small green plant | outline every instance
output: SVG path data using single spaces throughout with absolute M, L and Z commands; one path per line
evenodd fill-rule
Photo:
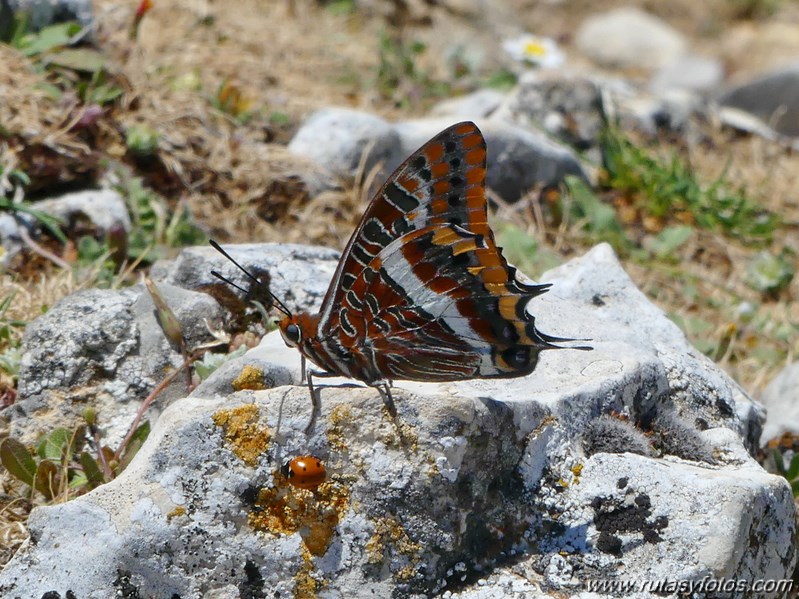
M 160 134 L 146 124 L 132 125 L 125 132 L 125 140 L 127 148 L 135 155 L 142 157 L 151 156 L 157 153 L 160 138 Z
M 128 465 L 149 434 L 150 428 L 148 421 L 138 427 L 118 459 L 114 459 L 115 453 L 109 446 L 102 445 L 94 417 L 87 412 L 86 423 L 71 430 L 60 426 L 41 438 L 32 451 L 15 438 L 9 437 L 0 442 L 0 462 L 10 475 L 30 487 L 31 493 L 38 492 L 48 501 L 66 501 L 75 496 L 86 492 L 114 478 Z
M 703 229 L 719 231 L 749 244 L 755 244 L 769 241 L 780 221 L 776 215 L 763 209 L 741 190 L 732 189 L 722 176 L 708 185 L 701 185 L 687 162 L 674 155 L 668 160 L 657 159 L 636 145 L 616 128 L 607 127 L 601 137 L 602 152 L 607 186 L 623 194 L 642 212 L 665 221 L 690 222 Z
M 7 314 L 15 296 L 11 294 L 0 300 L 0 371 L 15 380 L 17 379 L 21 358 L 21 354 L 20 345 L 23 331 L 27 323 L 22 320 L 10 318 Z
M 253 99 L 243 91 L 241 87 L 229 79 L 225 79 L 220 85 L 212 99 L 213 106 L 222 112 L 231 116 L 239 124 L 246 124 L 253 115 Z
M 571 201 L 569 213 L 576 218 L 593 242 L 605 241 L 611 244 L 618 253 L 625 254 L 631 249 L 632 244 L 618 220 L 614 209 L 602 201 L 593 191 L 585 181 L 578 177 L 568 176 L 565 181 L 568 194 L 567 201 Z
M 28 17 L 23 13 L 16 19 L 14 28 L 9 40 L 10 45 L 16 48 L 26 56 L 34 56 L 68 46 L 72 40 L 82 29 L 79 23 L 72 21 L 47 26 L 36 32 L 30 32 L 28 26 Z
M 346 16 L 354 13 L 357 7 L 355 0 L 329 0 L 326 4 L 327 11 L 336 16 Z
M 142 179 L 138 177 L 125 177 L 118 189 L 126 199 L 133 226 L 127 244 L 127 254 L 130 259 L 153 261 L 161 257 L 160 245 L 171 247 L 200 244 L 206 242 L 206 235 L 192 223 L 190 213 L 184 204 L 179 204 L 177 209 L 171 215 L 164 199 L 144 186 Z
M 416 40 L 410 42 L 398 36 L 392 36 L 385 33 L 381 36 L 379 50 L 379 62 L 376 73 L 376 86 L 385 99 L 392 100 L 398 106 L 409 106 L 417 104 L 421 101 L 442 96 L 447 94 L 450 86 L 444 82 L 434 80 L 430 75 L 419 68 L 417 63 L 427 48 L 424 43 Z
M 499 227 L 497 231 L 497 243 L 501 246 L 504 257 L 526 275 L 533 276 L 560 264 L 561 260 L 557 254 L 544 246 L 540 246 L 536 240 L 521 228 L 511 224 L 507 224 Z
M 487 87 L 503 91 L 508 91 L 516 85 L 518 81 L 518 75 L 507 69 L 500 69 L 490 74 L 483 84 Z
M 767 251 L 760 251 L 748 264 L 745 281 L 752 288 L 764 294 L 774 296 L 787 287 L 794 277 L 796 260 L 795 256 L 775 255 Z

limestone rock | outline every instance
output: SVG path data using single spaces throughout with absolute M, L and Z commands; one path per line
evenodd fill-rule
M 799 381 L 799 363 L 793 363 L 783 369 L 766 387 L 759 398 L 767 411 L 766 421 L 764 426 L 762 439 L 764 443 L 785 433 L 799 434 Z
M 227 393 L 224 387 L 206 388 L 215 398 L 192 397 L 172 403 L 133 462 L 118 479 L 68 503 L 35 510 L 30 520 L 33 542 L 13 558 L 0 575 L 0 595 L 40 597 L 47 592 L 72 592 L 78 597 L 109 596 L 122 586 L 144 596 L 237 597 L 243 594 L 400 597 L 529 597 L 538 588 L 553 596 L 608 597 L 614 593 L 586 593 L 589 580 L 693 580 L 709 577 L 785 579 L 794 570 L 795 544 L 793 497 L 785 479 L 765 473 L 749 454 L 758 441 L 762 411 L 725 373 L 689 345 L 681 331 L 632 284 L 608 246 L 603 245 L 541 277 L 554 287 L 528 306 L 541 330 L 552 335 L 591 338 L 592 351 L 556 350 L 542 352 L 537 371 L 523 378 L 433 384 L 397 381 L 393 391 L 399 413 L 396 421 L 387 416 L 377 391 L 341 379 L 316 380 L 323 408 L 310 436 L 303 433 L 312 410 L 307 386 Z M 593 422 L 607 417 L 626 419 L 628 426 L 654 431 L 648 456 L 626 453 L 623 440 L 587 454 L 582 439 Z M 273 333 L 248 357 L 248 365 L 265 363 L 299 381 L 299 356 Z M 297 488 L 280 473 L 287 460 L 298 455 L 315 455 L 327 467 L 327 481 L 311 490 Z
M 660 19 L 635 7 L 623 7 L 588 17 L 581 25 L 576 34 L 575 43 L 585 56 L 604 66 L 610 67 L 656 69 L 679 59 L 686 52 L 687 42 L 682 35 Z
M 393 164 L 396 160 L 395 152 L 398 144 L 397 135 L 390 124 L 378 117 L 367 113 L 349 109 L 329 107 L 318 111 L 306 120 L 288 145 L 288 149 L 295 154 L 309 158 L 325 169 L 333 176 L 352 180 L 361 171 L 365 176 L 377 164 Z
M 496 119 L 475 119 L 486 140 L 487 148 L 487 168 L 486 185 L 506 201 L 513 202 L 535 187 L 559 184 L 568 174 L 588 178 L 581 163 L 570 149 L 553 141 L 541 132 L 521 128 Z M 401 140 L 402 154 L 407 156 L 440 131 L 459 120 L 451 118 L 423 119 L 398 123 L 396 127 Z

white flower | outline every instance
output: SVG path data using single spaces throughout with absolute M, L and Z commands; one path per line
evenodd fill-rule
M 565 56 L 553 39 L 529 34 L 525 34 L 514 38 L 505 40 L 502 45 L 504 50 L 514 59 L 521 62 L 538 66 L 544 68 L 556 68 L 565 62 Z

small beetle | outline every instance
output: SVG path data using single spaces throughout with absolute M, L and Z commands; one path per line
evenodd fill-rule
M 299 456 L 290 460 L 281 468 L 281 472 L 286 478 L 290 484 L 296 487 L 309 490 L 313 490 L 326 480 L 327 474 L 326 470 L 321 460 L 313 456 Z

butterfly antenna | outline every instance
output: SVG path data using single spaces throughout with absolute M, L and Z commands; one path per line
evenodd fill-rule
M 266 293 L 271 299 L 275 307 L 281 312 L 287 316 L 291 317 L 292 315 L 290 311 L 265 285 L 246 269 L 234 259 L 230 255 L 227 251 L 222 248 L 216 241 L 210 240 L 210 245 L 224 256 L 238 268 L 253 282 Z M 211 271 L 212 275 L 246 294 L 247 290 L 236 284 L 219 273 L 215 271 Z

